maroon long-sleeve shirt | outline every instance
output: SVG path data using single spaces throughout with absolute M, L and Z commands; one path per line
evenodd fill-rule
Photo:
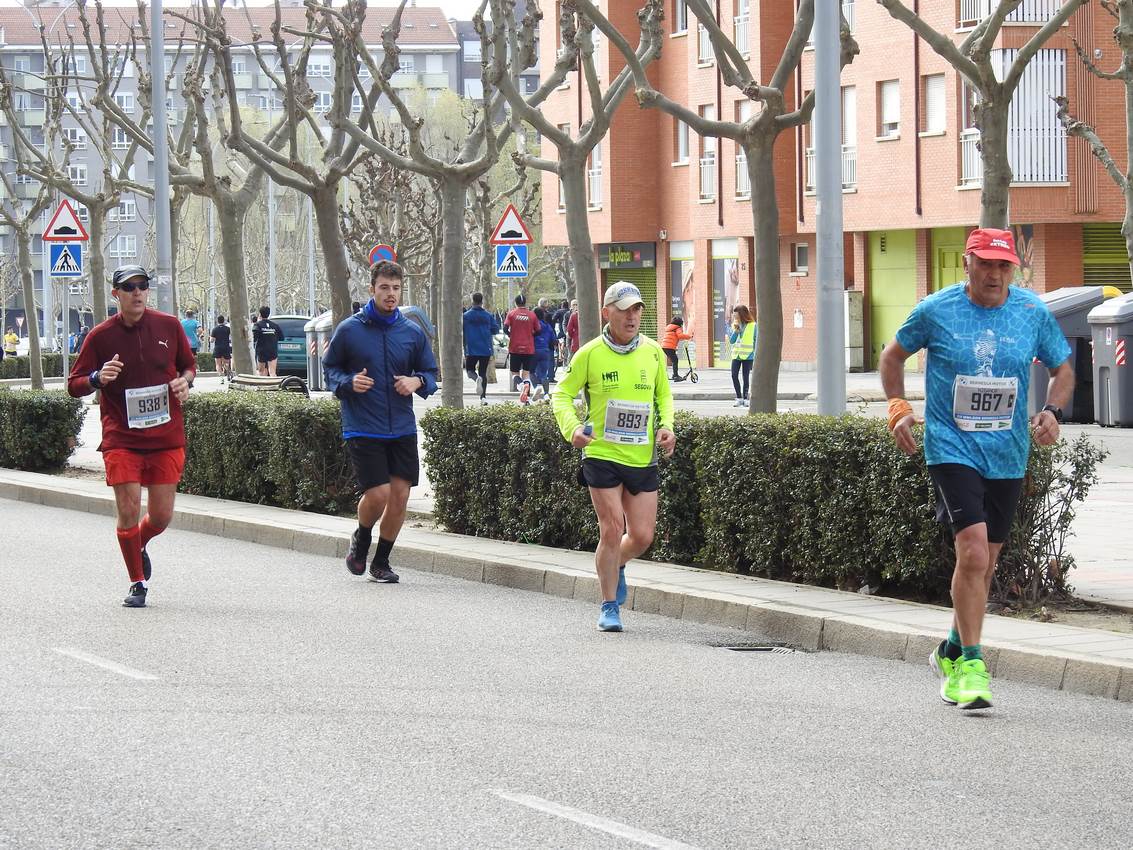
M 116 380 L 104 384 L 100 400 L 102 435 L 99 451 L 122 448 L 145 451 L 184 447 L 185 443 L 184 425 L 181 404 L 171 391 L 169 405 L 170 421 L 148 429 L 132 429 L 127 426 L 125 390 L 167 384 L 187 371 L 196 372 L 195 358 L 181 324 L 175 316 L 148 309 L 134 326 L 126 326 L 120 313 L 99 324 L 89 333 L 69 375 L 67 392 L 74 397 L 85 396 L 94 391 L 89 379 L 90 374 L 117 355 L 124 365 Z

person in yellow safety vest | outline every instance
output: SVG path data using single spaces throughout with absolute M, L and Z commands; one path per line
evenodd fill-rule
M 753 316 L 747 305 L 738 305 L 733 309 L 732 330 L 729 339 L 732 349 L 731 375 L 736 397 L 734 407 L 742 407 L 747 405 L 749 397 L 749 383 L 754 357 L 756 338 L 756 324 Z M 740 374 L 742 370 L 742 393 L 741 391 Z

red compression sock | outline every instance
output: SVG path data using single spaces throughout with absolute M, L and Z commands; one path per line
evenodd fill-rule
M 143 518 L 139 526 L 140 534 L 140 548 L 145 549 L 149 541 L 163 532 L 166 527 L 158 527 L 151 522 L 148 512 Z
M 117 529 L 118 540 L 131 582 L 139 582 L 144 580 L 141 550 L 141 534 L 139 526 L 126 529 Z

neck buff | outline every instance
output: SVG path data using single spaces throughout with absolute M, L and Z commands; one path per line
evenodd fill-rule
M 632 352 L 639 346 L 641 339 L 640 333 L 636 335 L 627 344 L 620 344 L 615 341 L 611 335 L 608 324 L 602 328 L 602 337 L 605 344 L 613 351 L 620 354 L 627 354 Z
M 400 316 L 400 312 L 397 307 L 389 316 L 382 315 L 377 309 L 374 300 L 370 299 L 363 308 L 362 312 L 369 321 L 382 323 L 388 325 L 394 324 Z

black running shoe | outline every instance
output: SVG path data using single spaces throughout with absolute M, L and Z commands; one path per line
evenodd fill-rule
M 122 605 L 125 607 L 135 608 L 146 607 L 147 588 L 139 581 L 131 585 L 128 596 L 123 601 Z
M 358 576 L 364 575 L 366 569 L 366 561 L 368 553 L 368 546 L 363 551 L 358 538 L 358 530 L 356 529 L 352 535 L 350 547 L 346 559 L 346 564 L 351 574 Z
M 148 582 L 150 580 L 152 571 L 152 566 L 150 558 L 147 552 L 143 549 L 141 553 L 143 569 L 143 574 L 144 580 Z
M 373 582 L 382 583 L 399 583 L 399 576 L 387 565 L 370 564 L 368 580 Z

